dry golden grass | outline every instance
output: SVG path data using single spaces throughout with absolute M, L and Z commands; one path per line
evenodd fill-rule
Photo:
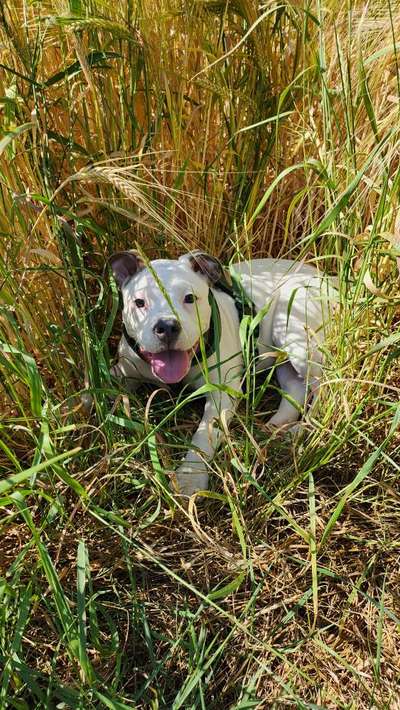
M 0 372 L 3 410 L 0 419 L 2 542 L 0 553 L 0 707 L 144 708 L 311 708 L 399 708 L 399 473 L 398 280 L 396 258 L 399 180 L 399 7 L 385 3 L 257 3 L 253 0 L 211 2 L 74 0 L 35 2 L 5 0 L 0 9 L 0 196 Z M 240 408 L 226 443 L 216 458 L 211 496 L 185 513 L 168 494 L 165 476 L 194 427 L 200 409 L 186 406 L 179 414 L 166 393 L 156 393 L 146 418 L 147 390 L 110 408 L 109 397 L 117 395 L 107 373 L 119 335 L 118 299 L 103 265 L 111 252 L 137 243 L 150 258 L 202 247 L 227 261 L 238 256 L 292 256 L 314 260 L 339 277 L 341 300 L 327 347 L 324 382 L 318 412 L 306 420 L 304 437 L 298 441 L 272 439 L 264 423 L 275 401 L 269 392 L 255 413 L 250 396 Z M 88 421 L 76 403 L 83 388 L 90 388 L 96 397 L 96 412 Z

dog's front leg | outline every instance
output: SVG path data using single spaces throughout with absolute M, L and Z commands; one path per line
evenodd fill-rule
M 176 472 L 176 480 L 180 495 L 190 496 L 197 491 L 208 489 L 208 472 L 207 461 L 211 461 L 218 446 L 221 435 L 218 420 L 222 420 L 228 424 L 233 415 L 236 401 L 225 392 L 216 391 L 209 394 L 207 398 L 202 419 L 199 426 L 192 439 L 191 446 L 183 462 Z M 230 383 L 233 388 L 240 391 L 240 380 L 236 383 Z

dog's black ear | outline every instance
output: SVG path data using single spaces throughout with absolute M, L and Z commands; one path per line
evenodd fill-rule
M 207 278 L 209 285 L 214 287 L 229 288 L 231 287 L 231 281 L 229 273 L 216 258 L 206 253 L 199 251 L 194 251 L 180 258 L 187 261 L 188 261 L 193 271 L 199 273 Z
M 125 251 L 121 252 L 117 252 L 110 257 L 108 262 L 111 268 L 115 280 L 120 288 L 122 288 L 123 284 L 140 270 L 144 268 L 144 264 L 139 255 L 131 251 Z

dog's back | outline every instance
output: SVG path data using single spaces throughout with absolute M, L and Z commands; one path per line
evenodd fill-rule
M 335 290 L 327 276 L 312 265 L 288 259 L 258 259 L 247 262 L 239 262 L 231 267 L 233 273 L 239 275 L 243 289 L 256 306 L 257 311 L 267 308 L 266 314 L 261 323 L 259 345 L 259 352 L 267 351 L 271 346 L 287 352 L 290 361 L 295 370 L 305 379 L 310 362 L 317 364 L 322 359 L 318 347 L 323 338 L 324 326 L 329 316 L 332 301 L 336 300 Z
M 242 274 L 257 276 L 271 275 L 274 277 L 293 276 L 298 274 L 314 276 L 320 273 L 315 266 L 299 261 L 288 259 L 284 259 L 264 258 L 234 263 L 232 266 L 233 271 Z

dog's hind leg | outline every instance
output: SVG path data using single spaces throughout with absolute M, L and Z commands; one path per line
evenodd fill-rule
M 279 427 L 289 424 L 295 424 L 304 411 L 308 390 L 305 380 L 296 371 L 289 361 L 278 366 L 276 372 L 278 381 L 283 394 L 280 404 L 277 411 L 271 418 L 268 423 L 272 426 Z M 284 397 L 286 393 L 290 398 Z

